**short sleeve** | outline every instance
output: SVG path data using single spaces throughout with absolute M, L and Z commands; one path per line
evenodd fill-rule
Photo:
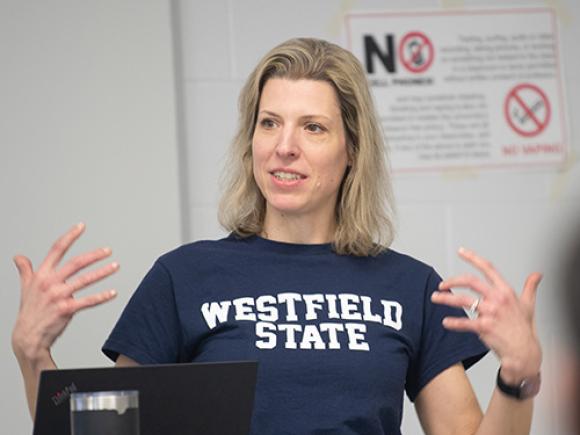
M 428 278 L 423 303 L 423 315 L 419 347 L 409 367 L 405 386 L 409 400 L 414 401 L 423 387 L 444 370 L 461 361 L 466 369 L 481 359 L 488 351 L 487 347 L 481 342 L 476 334 L 468 332 L 456 332 L 445 329 L 442 325 L 442 319 L 448 316 L 459 317 L 466 317 L 466 313 L 461 309 L 438 304 L 431 302 L 431 294 L 437 289 L 441 279 L 436 272 L 432 271 Z
M 101 351 L 115 362 L 119 354 L 123 354 L 141 364 L 155 364 L 179 362 L 181 352 L 182 334 L 176 306 L 172 282 L 168 271 L 158 260 L 142 281 L 128 303 L 110 335 L 103 346 Z

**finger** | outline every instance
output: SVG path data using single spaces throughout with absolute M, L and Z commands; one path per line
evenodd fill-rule
M 506 284 L 504 279 L 494 267 L 492 263 L 488 260 L 478 255 L 474 252 L 461 247 L 458 251 L 459 254 L 463 259 L 471 264 L 475 267 L 481 272 L 482 272 L 489 282 L 494 285 L 501 288 L 505 288 Z
M 471 332 L 479 334 L 479 324 L 477 319 L 472 319 L 460 317 L 445 317 L 442 322 L 443 326 L 447 329 L 459 332 Z
M 537 289 L 543 277 L 541 273 L 536 272 L 529 275 L 526 280 L 520 299 L 526 308 L 529 314 L 533 317 L 535 309 L 536 299 L 537 293 Z
M 85 229 L 85 225 L 82 222 L 73 227 L 62 236 L 54 243 L 39 269 L 40 270 L 52 269 L 58 264 L 73 243 L 78 239 Z
M 115 298 L 117 294 L 116 290 L 110 290 L 103 292 L 92 295 L 86 296 L 74 301 L 74 306 L 73 311 L 76 312 L 105 303 Z
M 445 305 L 453 307 L 462 308 L 468 308 L 473 304 L 476 299 L 470 296 L 462 294 L 456 294 L 449 292 L 432 292 L 431 299 L 433 303 Z
M 71 295 L 76 292 L 107 277 L 111 275 L 116 272 L 119 268 L 119 264 L 115 262 L 112 263 L 94 271 L 92 271 L 82 275 L 70 283 L 68 283 L 66 287 L 66 291 L 67 295 Z
M 454 277 L 449 278 L 443 281 L 439 285 L 439 290 L 449 290 L 454 287 L 468 288 L 477 292 L 485 296 L 490 296 L 492 292 L 488 285 L 481 281 L 481 279 L 473 275 L 469 274 L 465 274 Z
M 22 255 L 18 255 L 13 258 L 13 260 L 18 270 L 20 278 L 21 286 L 23 288 L 25 287 L 32 277 L 33 273 L 33 268 L 30 259 Z
M 111 255 L 112 252 L 110 248 L 102 248 L 75 257 L 68 261 L 57 273 L 57 279 L 60 281 L 64 281 L 82 269 L 95 263 Z

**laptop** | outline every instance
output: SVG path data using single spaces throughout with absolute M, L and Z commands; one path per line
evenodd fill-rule
M 247 435 L 250 428 L 257 372 L 257 362 L 221 362 L 217 363 L 198 363 L 79 369 L 51 370 L 41 372 L 33 435 L 70 435 L 70 394 L 74 392 L 125 390 L 139 390 L 140 435 Z

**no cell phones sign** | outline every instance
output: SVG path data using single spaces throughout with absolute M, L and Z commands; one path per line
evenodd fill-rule
M 434 55 L 434 49 L 431 41 L 423 32 L 409 32 L 403 38 L 399 46 L 399 56 L 404 67 L 409 71 L 413 73 L 418 73 L 423 72 L 429 68 L 433 61 Z
M 562 75 L 558 40 L 557 15 L 551 8 L 506 8 L 456 11 L 418 11 L 352 12 L 347 15 L 347 33 L 349 46 L 364 66 L 374 95 L 383 130 L 388 138 L 393 167 L 396 172 L 428 171 L 453 168 L 536 167 L 540 165 L 557 165 L 566 160 L 568 144 Z

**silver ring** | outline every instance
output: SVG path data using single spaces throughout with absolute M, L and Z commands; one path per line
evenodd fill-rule
M 468 310 L 470 313 L 474 314 L 478 312 L 478 307 L 480 303 L 481 299 L 479 298 L 478 298 L 474 300 L 474 301 L 471 305 Z

